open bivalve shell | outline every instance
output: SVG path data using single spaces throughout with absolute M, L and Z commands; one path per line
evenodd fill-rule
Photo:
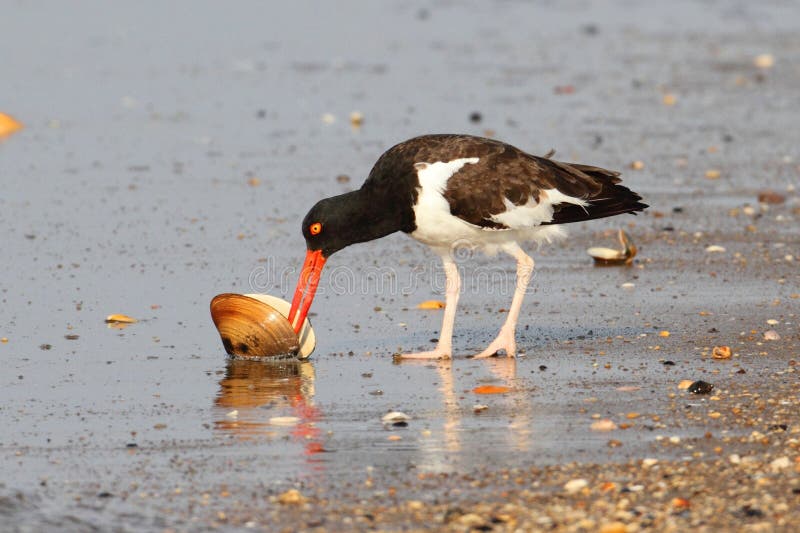
M 293 358 L 304 359 L 309 357 L 313 351 L 316 343 L 314 332 L 306 318 L 298 336 L 287 319 L 291 304 L 283 299 L 263 294 L 238 294 L 226 293 L 215 296 L 211 301 L 210 308 L 212 319 L 220 335 L 226 352 L 233 357 L 244 359 L 280 359 Z
M 625 231 L 620 229 L 618 235 L 622 250 L 618 250 L 604 247 L 593 247 L 588 249 L 587 252 L 595 261 L 595 265 L 630 265 L 637 253 L 637 248 Z

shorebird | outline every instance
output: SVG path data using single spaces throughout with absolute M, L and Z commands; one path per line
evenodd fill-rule
M 442 260 L 446 277 L 444 318 L 437 345 L 432 351 L 399 355 L 411 359 L 446 359 L 452 357 L 452 337 L 461 281 L 452 253 L 454 244 L 467 242 L 477 249 L 490 255 L 503 251 L 517 261 L 515 292 L 505 322 L 496 338 L 476 358 L 490 357 L 502 351 L 510 358 L 516 355 L 515 332 L 523 299 L 533 272 L 534 261 L 519 245 L 525 242 L 548 242 L 565 235 L 560 225 L 644 210 L 647 206 L 639 195 L 620 184 L 619 173 L 594 166 L 555 161 L 549 157 L 534 156 L 503 142 L 469 135 L 437 134 L 416 137 L 391 147 L 378 159 L 360 189 L 319 201 L 303 219 L 302 232 L 307 244 L 307 252 L 288 318 L 297 331 L 306 318 L 318 286 L 323 266 L 331 255 L 349 245 L 372 240 L 400 231 L 429 246 Z

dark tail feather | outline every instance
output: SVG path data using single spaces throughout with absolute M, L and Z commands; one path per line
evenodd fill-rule
M 627 213 L 635 214 L 650 206 L 641 202 L 641 196 L 624 186 L 620 185 L 619 173 L 588 165 L 570 164 L 574 168 L 603 182 L 601 190 L 595 195 L 586 199 L 590 205 L 583 207 L 571 204 L 560 204 L 555 206 L 552 224 L 560 224 L 584 221 L 612 216 Z

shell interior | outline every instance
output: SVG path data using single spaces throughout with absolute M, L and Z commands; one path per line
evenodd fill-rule
M 622 247 L 622 251 L 604 247 L 592 247 L 587 250 L 588 255 L 594 258 L 597 265 L 631 264 L 637 252 L 637 248 L 630 238 L 627 233 L 620 229 L 618 234 L 618 238 Z

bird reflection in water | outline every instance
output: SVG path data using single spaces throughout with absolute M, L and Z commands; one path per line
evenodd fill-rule
M 242 440 L 265 439 L 281 436 L 285 434 L 280 425 L 291 424 L 290 433 L 295 439 L 304 442 L 304 454 L 311 455 L 324 451 L 320 439 L 320 430 L 315 426 L 322 413 L 313 403 L 315 374 L 312 364 L 307 361 L 256 361 L 231 359 L 227 363 L 224 377 L 219 381 L 220 389 L 214 404 L 225 410 L 215 422 L 216 429 L 235 436 Z
M 533 418 L 532 414 L 534 401 L 526 388 L 520 389 L 521 381 L 516 379 L 516 366 L 517 362 L 515 358 L 490 358 L 488 362 L 489 368 L 494 377 L 499 380 L 501 384 L 509 387 L 513 390 L 507 394 L 499 395 L 498 402 L 502 404 L 502 408 L 509 413 L 510 418 L 506 435 L 507 444 L 510 449 L 520 453 L 530 450 L 533 431 Z
M 521 384 L 516 375 L 516 358 L 497 357 L 489 359 L 485 362 L 493 378 L 493 384 L 510 388 L 508 393 L 483 396 L 470 394 L 465 398 L 463 393 L 464 383 L 457 383 L 453 371 L 451 361 L 441 361 L 437 364 L 438 384 L 443 410 L 441 432 L 435 431 L 420 441 L 421 448 L 426 454 L 421 466 L 430 471 L 446 471 L 452 468 L 454 458 L 453 453 L 459 452 L 470 455 L 477 450 L 468 450 L 471 439 L 462 442 L 463 432 L 480 431 L 484 424 L 480 417 L 487 417 L 495 422 L 489 424 L 489 428 L 496 428 L 496 420 L 508 417 L 507 431 L 496 431 L 493 442 L 499 444 L 504 441 L 507 449 L 519 452 L 530 451 L 533 432 L 533 402 L 527 389 L 519 388 Z M 484 414 L 472 414 L 473 404 L 489 404 L 489 410 Z M 479 443 L 486 443 L 480 438 Z

